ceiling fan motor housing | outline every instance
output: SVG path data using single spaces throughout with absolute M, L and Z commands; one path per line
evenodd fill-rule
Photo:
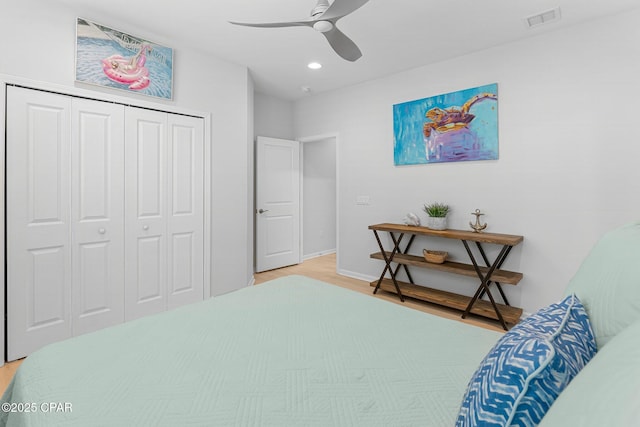
M 319 0 L 316 6 L 312 9 L 311 14 L 312 18 L 323 13 L 328 9 L 330 5 L 328 1 L 329 0 Z
M 334 26 L 330 21 L 320 20 L 313 24 L 313 28 L 317 31 L 322 32 L 322 33 L 327 32 L 333 29 Z

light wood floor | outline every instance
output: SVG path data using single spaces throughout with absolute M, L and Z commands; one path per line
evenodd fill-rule
M 296 274 L 303 275 L 319 280 L 366 294 L 372 297 L 385 300 L 414 309 L 485 328 L 498 331 L 504 332 L 502 328 L 497 322 L 471 315 L 465 319 L 461 319 L 461 312 L 425 302 L 407 298 L 403 304 L 396 295 L 381 290 L 374 296 L 373 289 L 368 282 L 340 275 L 336 271 L 336 254 L 330 254 L 304 261 L 300 264 L 255 274 L 256 285 L 284 276 Z
M 452 310 L 427 303 L 407 298 L 405 303 L 400 302 L 396 295 L 381 291 L 374 295 L 368 282 L 336 274 L 336 257 L 334 253 L 305 261 L 301 264 L 255 274 L 256 285 L 281 277 L 294 274 L 307 276 L 319 280 L 366 294 L 372 297 L 381 299 L 410 308 L 486 328 L 498 331 L 502 331 L 501 327 L 495 322 L 471 316 L 466 319 L 460 319 L 460 311 Z M 8 363 L 0 368 L 0 394 L 4 392 L 14 375 L 18 367 L 24 359 Z
M 0 394 L 4 392 L 11 381 L 15 373 L 19 366 L 23 362 L 24 358 L 16 361 L 4 364 L 4 366 L 0 367 Z

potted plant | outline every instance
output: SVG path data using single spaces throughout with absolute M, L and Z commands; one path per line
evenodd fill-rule
M 437 203 L 425 204 L 423 209 L 428 216 L 426 226 L 431 229 L 438 230 L 444 230 L 448 227 L 446 223 L 447 215 L 450 210 L 449 206 L 445 204 L 436 202 Z

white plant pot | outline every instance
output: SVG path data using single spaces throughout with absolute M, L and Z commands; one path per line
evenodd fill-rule
M 427 223 L 426 224 L 427 228 L 435 230 L 443 230 L 447 229 L 447 218 L 445 217 L 429 217 L 428 215 L 427 219 Z

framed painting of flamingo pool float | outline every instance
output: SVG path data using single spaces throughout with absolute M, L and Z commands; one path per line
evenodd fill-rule
M 481 160 L 498 160 L 498 89 L 496 83 L 399 104 L 393 105 L 394 131 L 394 165 L 406 165 Z
M 78 17 L 76 36 L 76 81 L 101 86 L 109 87 L 165 99 L 172 99 L 173 79 L 173 49 L 146 40 Z

